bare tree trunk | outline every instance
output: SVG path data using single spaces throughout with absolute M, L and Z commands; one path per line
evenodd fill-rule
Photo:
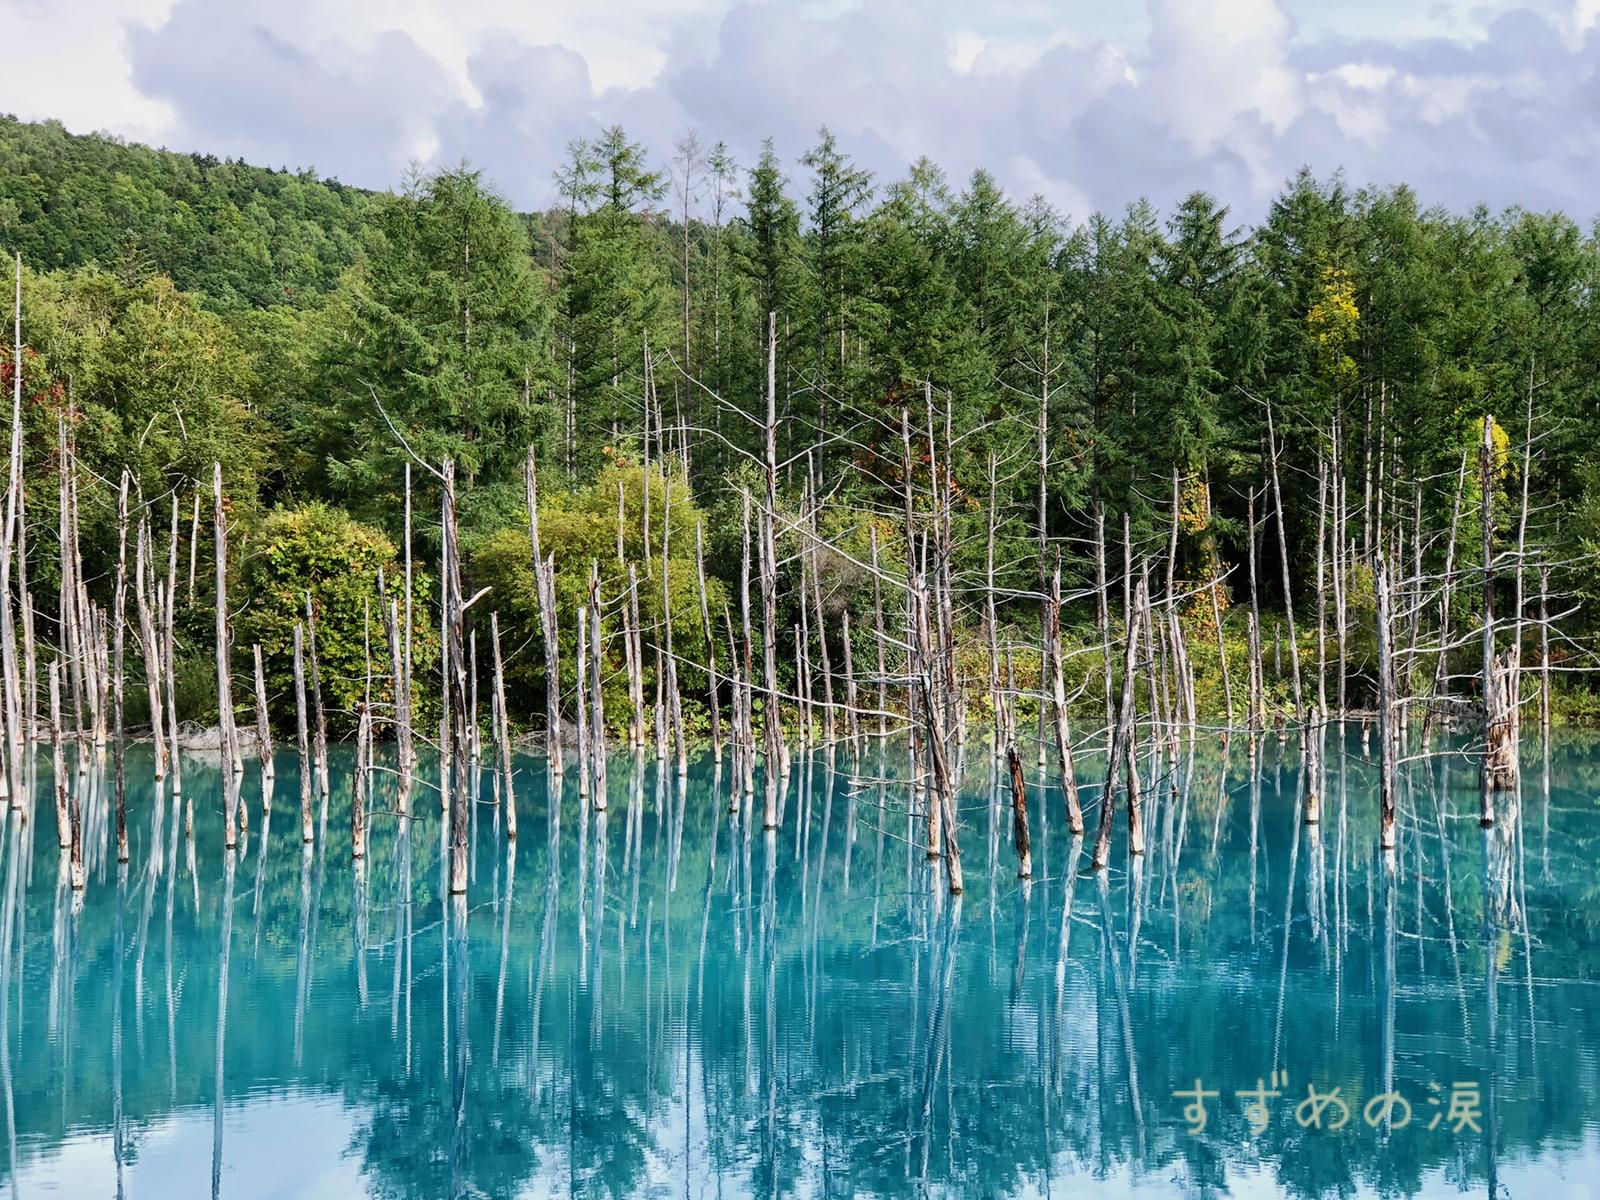
M 624 639 L 627 646 L 626 656 L 629 675 L 630 699 L 630 748 L 637 751 L 643 748 L 646 723 L 643 670 L 644 660 L 642 629 L 638 599 L 638 578 L 635 563 L 628 564 L 628 589 L 625 606 Z
M 198 486 L 193 496 L 189 551 L 188 588 L 188 605 L 194 605 L 199 533 L 200 496 Z
M 682 720 L 681 699 L 674 642 L 669 560 L 670 540 L 671 492 L 667 463 L 664 457 L 662 469 L 663 501 L 661 547 L 661 572 L 664 657 L 665 715 L 670 725 L 678 772 L 681 778 L 687 774 L 686 743 Z M 598 607 L 593 614 L 593 636 L 598 637 Z
M 591 707 L 590 718 L 590 750 L 592 757 L 592 790 L 594 808 L 598 812 L 606 812 L 608 805 L 607 760 L 603 690 L 604 678 L 602 615 L 598 566 L 592 561 L 588 594 L 589 614 Z M 663 579 L 667 569 L 663 561 Z M 670 648 L 667 657 L 670 664 Z M 667 525 L 664 517 L 663 528 Z
M 29 806 L 23 762 L 25 739 L 21 681 L 19 671 L 12 589 L 13 550 L 17 543 L 23 485 L 22 463 L 23 449 L 22 396 L 23 359 L 22 355 L 21 258 L 16 256 L 16 293 L 14 327 L 13 392 L 5 523 L 0 545 L 0 651 L 3 661 L 8 790 L 12 810 L 25 815 Z M 119 846 L 125 843 L 125 834 Z
M 1318 520 L 1315 577 L 1315 597 L 1317 629 L 1317 706 L 1319 722 L 1325 722 L 1328 714 L 1326 683 L 1327 616 L 1326 575 L 1327 554 L 1328 462 L 1319 450 L 1318 457 Z
M 988 499 L 986 511 L 985 576 L 985 628 L 988 646 L 988 681 L 994 731 L 994 746 L 997 754 L 1003 742 L 1002 725 L 1003 701 L 1000 684 L 1000 662 L 995 595 L 995 552 L 997 483 L 995 454 L 991 451 L 988 457 Z
M 1394 786 L 1394 762 L 1395 743 L 1392 727 L 1392 625 L 1389 582 L 1383 553 L 1381 549 L 1375 554 L 1375 584 L 1377 611 L 1378 673 L 1378 717 L 1380 744 L 1380 850 L 1393 850 L 1396 844 Z
M 944 862 L 949 890 L 954 895 L 960 895 L 964 885 L 958 836 L 954 783 L 948 760 L 947 747 L 948 734 L 941 707 L 936 700 L 929 647 L 931 642 L 930 625 L 926 587 L 920 577 L 914 582 L 913 595 L 918 665 L 916 675 L 920 696 L 920 707 L 926 726 L 927 756 L 934 795 L 929 802 L 930 811 L 939 810 Z
M 1049 592 L 1050 610 L 1047 632 L 1046 652 L 1051 678 L 1054 737 L 1062 780 L 1061 784 L 1070 833 L 1080 835 L 1084 829 L 1076 781 L 1067 710 L 1060 639 L 1061 580 L 1060 571 L 1060 557 L 1058 552 Z
M 859 749 L 861 734 L 859 714 L 859 697 L 854 668 L 849 611 L 847 607 L 842 613 L 842 633 L 844 681 L 846 692 L 846 712 L 847 734 L 853 753 Z
M 808 509 L 809 542 L 807 549 L 812 587 L 812 597 L 823 686 L 824 719 L 823 724 L 825 742 L 832 743 L 836 736 L 836 715 L 833 690 L 833 674 L 823 607 L 817 549 L 821 542 L 815 514 L 820 505 L 811 458 L 808 454 L 807 465 L 809 480 L 810 503 Z
M 31 806 L 24 758 L 32 759 L 35 672 L 30 602 L 26 574 L 26 555 L 24 455 L 24 435 L 22 419 L 22 386 L 24 367 L 22 351 L 21 254 L 16 255 L 16 298 L 14 319 L 13 394 L 6 527 L 0 573 L 0 621 L 5 625 L 7 702 L 15 707 L 9 718 L 12 807 L 25 815 Z M 15 588 L 22 604 L 22 628 L 26 665 L 26 688 L 18 665 L 12 607 L 12 559 L 15 555 Z
M 60 464 L 59 500 L 60 584 L 58 603 L 60 634 L 74 716 L 74 739 L 77 744 L 77 762 L 79 775 L 86 773 L 83 718 L 86 659 L 84 648 L 84 633 L 78 621 L 78 565 L 76 559 L 70 482 L 75 471 L 72 449 L 67 433 L 67 417 L 59 417 L 58 422 L 58 456 Z M 69 414 L 72 405 L 69 392 Z
M 320 678 L 320 663 L 317 645 L 316 620 L 309 591 L 304 592 L 306 618 L 306 639 L 310 665 L 312 710 L 315 721 L 313 744 L 318 795 L 327 800 L 329 793 L 328 758 L 326 724 L 326 717 Z M 441 754 L 445 753 L 445 748 L 441 746 Z
M 263 777 L 270 778 L 275 777 L 274 750 L 268 715 L 267 697 L 261 646 L 257 643 L 252 646 L 254 665 L 255 695 L 259 755 Z
M 1458 528 L 1464 495 L 1466 471 L 1470 452 L 1463 450 L 1452 505 L 1452 512 L 1446 546 L 1440 593 L 1438 628 L 1439 649 L 1427 706 L 1424 711 L 1423 740 L 1426 745 L 1436 712 L 1439 695 L 1445 678 L 1451 632 L 1451 602 L 1453 591 Z
M 25 746 L 28 762 L 32 762 L 33 749 L 38 736 L 38 701 L 37 646 L 35 631 L 35 607 L 32 595 L 27 583 L 26 546 L 25 490 L 19 497 L 19 516 L 17 550 L 17 583 L 19 594 L 23 643 L 23 706 Z M 157 736 L 158 747 L 162 739 Z
M 494 724 L 505 809 L 507 839 L 514 841 L 517 836 L 517 819 L 512 762 L 512 750 L 504 683 L 504 672 L 501 652 L 497 613 L 491 613 L 490 624 L 494 677 Z
M 402 817 L 409 816 L 411 781 L 411 731 L 408 690 L 406 683 L 403 641 L 400 632 L 400 616 L 398 602 L 387 595 L 384 574 L 380 566 L 379 575 L 379 595 L 385 626 L 385 638 L 389 653 L 398 768 L 397 811 Z
M 1304 710 L 1301 687 L 1301 676 L 1285 525 L 1285 515 L 1278 468 L 1278 446 L 1275 435 L 1271 405 L 1269 401 L 1266 408 L 1268 426 L 1269 458 L 1276 516 L 1277 539 L 1279 548 L 1292 675 L 1292 691 L 1296 722 L 1304 722 Z M 1304 735 L 1302 726 L 1301 739 L 1303 744 Z
M 776 662 L 776 555 L 773 525 L 776 518 L 776 334 L 775 313 L 768 313 L 767 418 L 765 429 L 766 494 L 761 523 L 761 588 L 763 605 L 765 765 L 764 829 L 776 829 L 778 820 L 778 786 L 782 754 Z
M 139 645 L 143 658 L 147 700 L 149 707 L 154 748 L 153 775 L 158 782 L 164 779 L 167 772 L 169 754 L 163 719 L 162 688 L 162 653 L 159 632 L 160 618 L 152 607 L 155 590 L 153 570 L 154 545 L 148 521 L 142 512 L 137 526 L 136 547 L 135 591 L 139 620 Z
M 815 716 L 811 684 L 811 666 L 809 654 L 809 627 L 806 621 L 808 592 L 804 580 L 805 567 L 802 561 L 802 579 L 800 589 L 800 610 L 802 621 L 793 627 L 794 642 L 793 647 L 801 716 L 800 740 L 803 747 L 811 747 L 815 730 Z
M 710 615 L 705 569 L 703 539 L 703 521 L 696 521 L 696 560 L 703 634 L 705 641 L 705 670 L 707 678 L 707 701 L 712 737 L 714 762 L 721 763 L 723 756 L 723 737 L 715 636 Z
M 181 758 L 179 752 L 179 721 L 175 680 L 175 624 L 178 554 L 179 516 L 177 496 L 172 496 L 168 555 L 168 568 L 165 586 L 158 591 L 163 626 L 161 656 L 165 682 L 171 773 L 174 797 L 182 796 Z M 192 828 L 192 798 L 186 803 L 186 821 Z
M 1109 610 L 1104 510 L 1097 502 L 1095 511 L 1096 609 L 1097 623 L 1101 639 L 1104 711 L 1105 715 L 1105 735 L 1108 754 L 1114 737 L 1115 714 L 1113 700 L 1112 656 Z
M 525 475 L 526 498 L 529 511 L 530 542 L 538 594 L 540 626 L 544 644 L 546 676 L 546 751 L 551 771 L 557 775 L 563 772 L 560 708 L 559 630 L 554 587 L 554 557 L 545 558 L 541 550 L 539 534 L 537 478 L 535 453 L 530 446 Z
M 412 487 L 411 464 L 408 460 L 404 468 L 404 501 L 403 524 L 404 554 L 404 581 L 401 678 L 396 681 L 398 692 L 397 707 L 403 703 L 404 723 L 401 731 L 402 737 L 401 788 L 408 801 L 416 761 L 415 742 L 412 638 L 413 634 L 413 593 L 414 589 L 412 531 Z
M 1540 726 L 1542 742 L 1548 748 L 1551 722 L 1550 699 L 1550 685 L 1551 681 L 1550 666 L 1548 601 L 1549 591 L 1549 567 L 1540 567 L 1539 620 L 1540 715 Z
M 297 621 L 294 627 L 294 655 L 293 666 L 296 708 L 296 724 L 299 771 L 298 777 L 301 808 L 301 828 L 303 842 L 310 843 L 314 837 L 312 806 L 312 769 L 310 760 L 306 686 L 304 662 L 304 627 Z
M 1344 428 L 1336 410 L 1333 443 L 1334 460 L 1332 488 L 1334 511 L 1332 542 L 1332 578 L 1338 671 L 1336 687 L 1336 705 L 1342 732 L 1346 718 L 1348 637 L 1348 615 L 1346 601 L 1346 584 L 1350 547 L 1347 537 L 1348 502 L 1343 444 Z
M 351 788 L 351 810 L 352 858 L 358 860 L 365 859 L 367 835 L 365 817 L 367 781 L 370 758 L 371 728 L 371 712 L 367 703 L 361 702 L 359 706 L 356 745 L 356 759 Z
M 467 711 L 469 759 L 474 779 L 478 779 L 478 768 L 481 761 L 481 731 L 478 714 L 478 686 L 479 674 L 476 653 L 476 629 L 468 632 L 468 707 Z
M 1015 744 L 1007 745 L 1007 759 L 1009 767 L 1013 802 L 1013 837 L 1018 858 L 1018 877 L 1022 879 L 1032 879 L 1031 853 L 1027 809 L 1026 786 L 1022 766 Z
M 1252 760 L 1255 753 L 1256 734 L 1265 727 L 1265 693 L 1262 659 L 1259 597 L 1257 582 L 1256 525 L 1254 511 L 1254 489 L 1247 498 L 1247 537 L 1250 602 L 1249 651 L 1250 679 L 1249 750 Z
M 1493 541 L 1494 531 L 1493 504 L 1493 461 L 1492 418 L 1486 416 L 1483 421 L 1479 463 L 1481 496 L 1483 624 L 1482 633 L 1482 693 L 1485 718 L 1485 749 L 1481 766 L 1480 823 L 1486 827 L 1495 821 L 1493 793 L 1514 786 L 1516 775 L 1515 745 L 1512 741 L 1508 714 L 1501 711 L 1499 682 L 1496 677 Z
M 1534 364 L 1530 358 L 1525 420 L 1525 427 L 1514 580 L 1514 606 L 1511 675 L 1506 716 L 1510 726 L 1509 741 L 1515 769 L 1520 769 L 1520 708 L 1526 597 L 1527 530 L 1529 510 L 1533 438 Z
M 1134 694 L 1139 623 L 1134 613 L 1145 604 L 1144 586 L 1141 581 L 1135 593 L 1129 596 L 1125 614 L 1125 630 L 1120 708 L 1111 751 L 1107 760 L 1107 772 L 1102 794 L 1098 830 L 1092 856 L 1092 869 L 1101 870 L 1108 866 L 1119 774 L 1124 764 L 1134 765 L 1130 751 L 1135 717 L 1135 699 Z M 1131 576 L 1131 557 L 1126 567 Z M 1138 827 L 1136 822 L 1129 825 L 1131 830 Z
M 118 505 L 118 564 L 114 605 L 112 698 L 113 702 L 115 798 L 116 816 L 117 862 L 128 862 L 129 852 L 126 813 L 125 733 L 124 720 L 126 596 L 127 584 L 127 545 L 129 473 L 125 468 L 121 476 Z M 14 744 L 21 746 L 19 737 L 14 739 Z M 222 603 L 219 588 L 219 612 Z M 231 778 L 231 771 L 225 770 L 225 775 Z
M 1220 668 L 1223 682 L 1226 719 L 1223 736 L 1225 741 L 1234 723 L 1234 703 L 1231 677 L 1223 626 L 1223 618 L 1219 598 L 1219 591 L 1222 586 L 1222 581 L 1219 577 L 1209 583 L 1207 588 L 1210 598 L 1217 641 Z
M 1049 342 L 1049 313 L 1047 304 L 1045 312 L 1044 356 L 1042 366 L 1037 429 L 1038 478 L 1037 483 L 1037 511 L 1038 581 L 1040 605 L 1040 638 L 1042 646 L 1048 644 L 1049 607 L 1047 564 L 1048 536 L 1048 426 L 1050 391 Z M 1046 706 L 1041 702 L 1039 716 L 1038 766 L 1043 769 L 1046 762 Z M 1042 674 L 1045 665 L 1041 662 L 1041 701 L 1043 690 Z
M 574 657 L 576 668 L 576 712 L 579 771 L 579 799 L 585 799 L 589 796 L 592 759 L 589 742 L 588 707 L 588 669 L 589 657 L 586 651 L 588 640 L 588 607 L 586 603 L 577 606 L 577 638 Z
M 238 797 L 238 781 L 234 769 L 235 746 L 233 728 L 234 713 L 229 656 L 230 640 L 226 591 L 227 549 L 227 525 L 222 500 L 222 476 L 220 464 L 215 462 L 213 476 L 215 563 L 215 625 L 219 720 L 219 735 L 225 811 L 225 846 L 230 850 L 235 847 Z
M 873 526 L 870 531 L 873 603 L 876 652 L 878 735 L 881 739 L 887 736 L 888 705 L 886 651 L 887 640 L 881 584 L 881 572 L 877 529 Z
M 444 568 L 441 579 L 448 653 L 451 670 L 450 704 L 454 707 L 448 724 L 452 740 L 440 752 L 448 756 L 450 788 L 450 894 L 465 895 L 468 881 L 468 838 L 471 796 L 471 747 L 465 707 L 467 688 L 464 637 L 465 602 L 462 594 L 455 489 L 455 465 L 448 457 L 442 464 L 443 515 L 442 542 Z
M 753 796 L 755 741 L 753 705 L 755 690 L 753 650 L 754 642 L 751 608 L 750 574 L 751 560 L 750 498 L 747 490 L 741 489 L 742 504 L 740 590 L 741 623 L 743 658 L 742 671 L 741 714 L 745 744 L 743 793 Z
M 59 658 L 51 661 L 49 668 L 49 679 L 51 714 L 51 736 L 53 771 L 52 779 L 55 801 L 58 842 L 59 848 L 66 849 L 71 846 L 71 833 L 69 807 L 69 796 L 62 736 L 60 689 L 61 662 Z

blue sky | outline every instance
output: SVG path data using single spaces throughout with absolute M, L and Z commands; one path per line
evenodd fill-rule
M 0 75 L 0 108 L 27 118 L 58 117 L 72 128 L 319 171 L 365 186 L 393 186 L 411 163 L 475 162 L 519 205 L 546 203 L 551 171 L 568 141 L 620 121 L 665 163 L 676 140 L 691 127 L 748 163 L 768 135 L 792 165 L 824 122 L 884 180 L 925 154 L 959 181 L 983 165 L 1017 197 L 1040 193 L 1074 218 L 1146 197 L 1163 206 L 1196 187 L 1213 192 L 1244 218 L 1257 217 L 1286 177 L 1303 164 L 1323 174 L 1343 167 L 1352 183 L 1413 183 L 1426 203 L 1563 208 L 1587 221 L 1600 209 L 1600 0 L 1529 0 L 1523 4 L 1357 0 L 1165 0 L 1112 4 L 1073 0 L 809 0 L 786 4 L 741 0 L 552 0 L 513 4 L 479 0 L 0 0 L 0 28 L 31 52 Z

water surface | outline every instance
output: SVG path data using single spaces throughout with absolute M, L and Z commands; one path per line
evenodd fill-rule
M 1297 747 L 1269 741 L 1253 769 L 1241 745 L 1202 739 L 1148 785 L 1148 855 L 1129 860 L 1120 821 L 1112 871 L 1095 874 L 1066 827 L 1058 788 L 1032 785 L 1034 881 L 1017 881 L 1008 798 L 986 745 L 966 747 L 960 817 L 967 894 L 954 901 L 906 814 L 903 747 L 798 751 L 775 835 L 728 813 L 732 771 L 697 758 L 684 785 L 650 759 L 612 758 L 607 814 L 581 803 L 570 771 L 553 812 L 542 758 L 518 759 L 519 840 L 509 846 L 488 772 L 474 814 L 471 885 L 464 903 L 444 896 L 437 791 L 418 790 L 411 820 L 397 818 L 392 776 L 374 784 L 369 855 L 358 869 L 350 859 L 350 759 L 337 753 L 315 843 L 301 843 L 294 755 L 280 756 L 269 815 L 253 762 L 244 776 L 252 827 L 237 853 L 223 852 L 219 777 L 205 758 L 185 760 L 195 833 L 185 837 L 180 806 L 152 784 L 147 752 L 129 756 L 130 863 L 115 863 L 104 767 L 83 778 L 89 886 L 74 898 L 58 851 L 46 763 L 33 822 L 7 822 L 0 970 L 3 1189 L 16 1196 L 243 1197 L 1057 1195 L 1091 1184 L 1103 1196 L 1591 1196 L 1600 1171 L 1598 890 L 1600 741 L 1575 737 L 1526 747 L 1523 794 L 1503 800 L 1499 825 L 1480 831 L 1475 767 L 1460 755 L 1407 763 L 1399 780 L 1400 848 L 1376 852 L 1375 767 L 1356 733 L 1329 732 L 1323 823 L 1301 823 Z M 1280 1091 L 1252 1112 L 1240 1091 Z M 1102 767 L 1083 755 L 1086 785 Z

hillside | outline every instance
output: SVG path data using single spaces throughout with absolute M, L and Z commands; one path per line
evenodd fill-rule
M 37 270 L 97 265 L 126 274 L 163 273 L 184 290 L 200 293 L 222 308 L 295 302 L 330 291 L 344 269 L 360 256 L 374 194 L 315 176 L 131 144 L 105 135 L 72 135 L 59 122 L 29 123 L 0 114 L 0 238 Z

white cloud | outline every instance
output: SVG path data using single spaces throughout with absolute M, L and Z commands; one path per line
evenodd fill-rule
M 7 54 L 4 71 L 0 75 L 0 109 L 30 120 L 58 119 L 77 130 L 110 128 L 131 138 L 158 138 L 173 116 L 167 105 L 144 94 L 133 84 L 125 35 L 129 26 L 156 26 L 164 20 L 173 0 L 85 0 L 65 5 L 44 0 L 0 0 L 0 28 L 4 28 L 6 44 L 26 51 Z
M 1539 9 L 1486 8 L 1476 0 L 1442 0 L 1396 27 L 1384 2 L 1355 0 L 1336 14 L 1307 0 L 1147 0 L 1145 7 L 1094 5 L 1085 0 L 1001 0 L 979 7 L 942 0 L 817 0 L 801 5 L 746 0 L 549 0 L 531 5 L 492 0 L 86 0 L 66 7 L 37 0 L 0 0 L 0 18 L 34 51 L 0 76 L 0 108 L 190 149 L 317 168 L 366 185 L 393 184 L 414 155 L 446 163 L 470 157 L 522 205 L 548 201 L 550 174 L 568 141 L 619 120 L 663 161 L 687 126 L 728 143 L 747 164 L 769 134 L 790 165 L 827 123 L 859 161 L 889 176 L 923 153 L 942 163 L 957 184 L 976 166 L 990 166 L 1017 195 L 1038 191 L 1078 218 L 1091 206 L 1118 209 L 1141 194 L 1166 204 L 1192 188 L 1210 189 L 1244 217 L 1260 214 L 1272 192 L 1303 162 L 1324 174 L 1344 165 L 1353 182 L 1411 180 L 1426 200 L 1464 207 L 1481 200 L 1596 212 L 1591 165 L 1600 154 L 1600 0 L 1526 0 Z M 796 192 L 804 193 L 804 172 L 791 164 Z

